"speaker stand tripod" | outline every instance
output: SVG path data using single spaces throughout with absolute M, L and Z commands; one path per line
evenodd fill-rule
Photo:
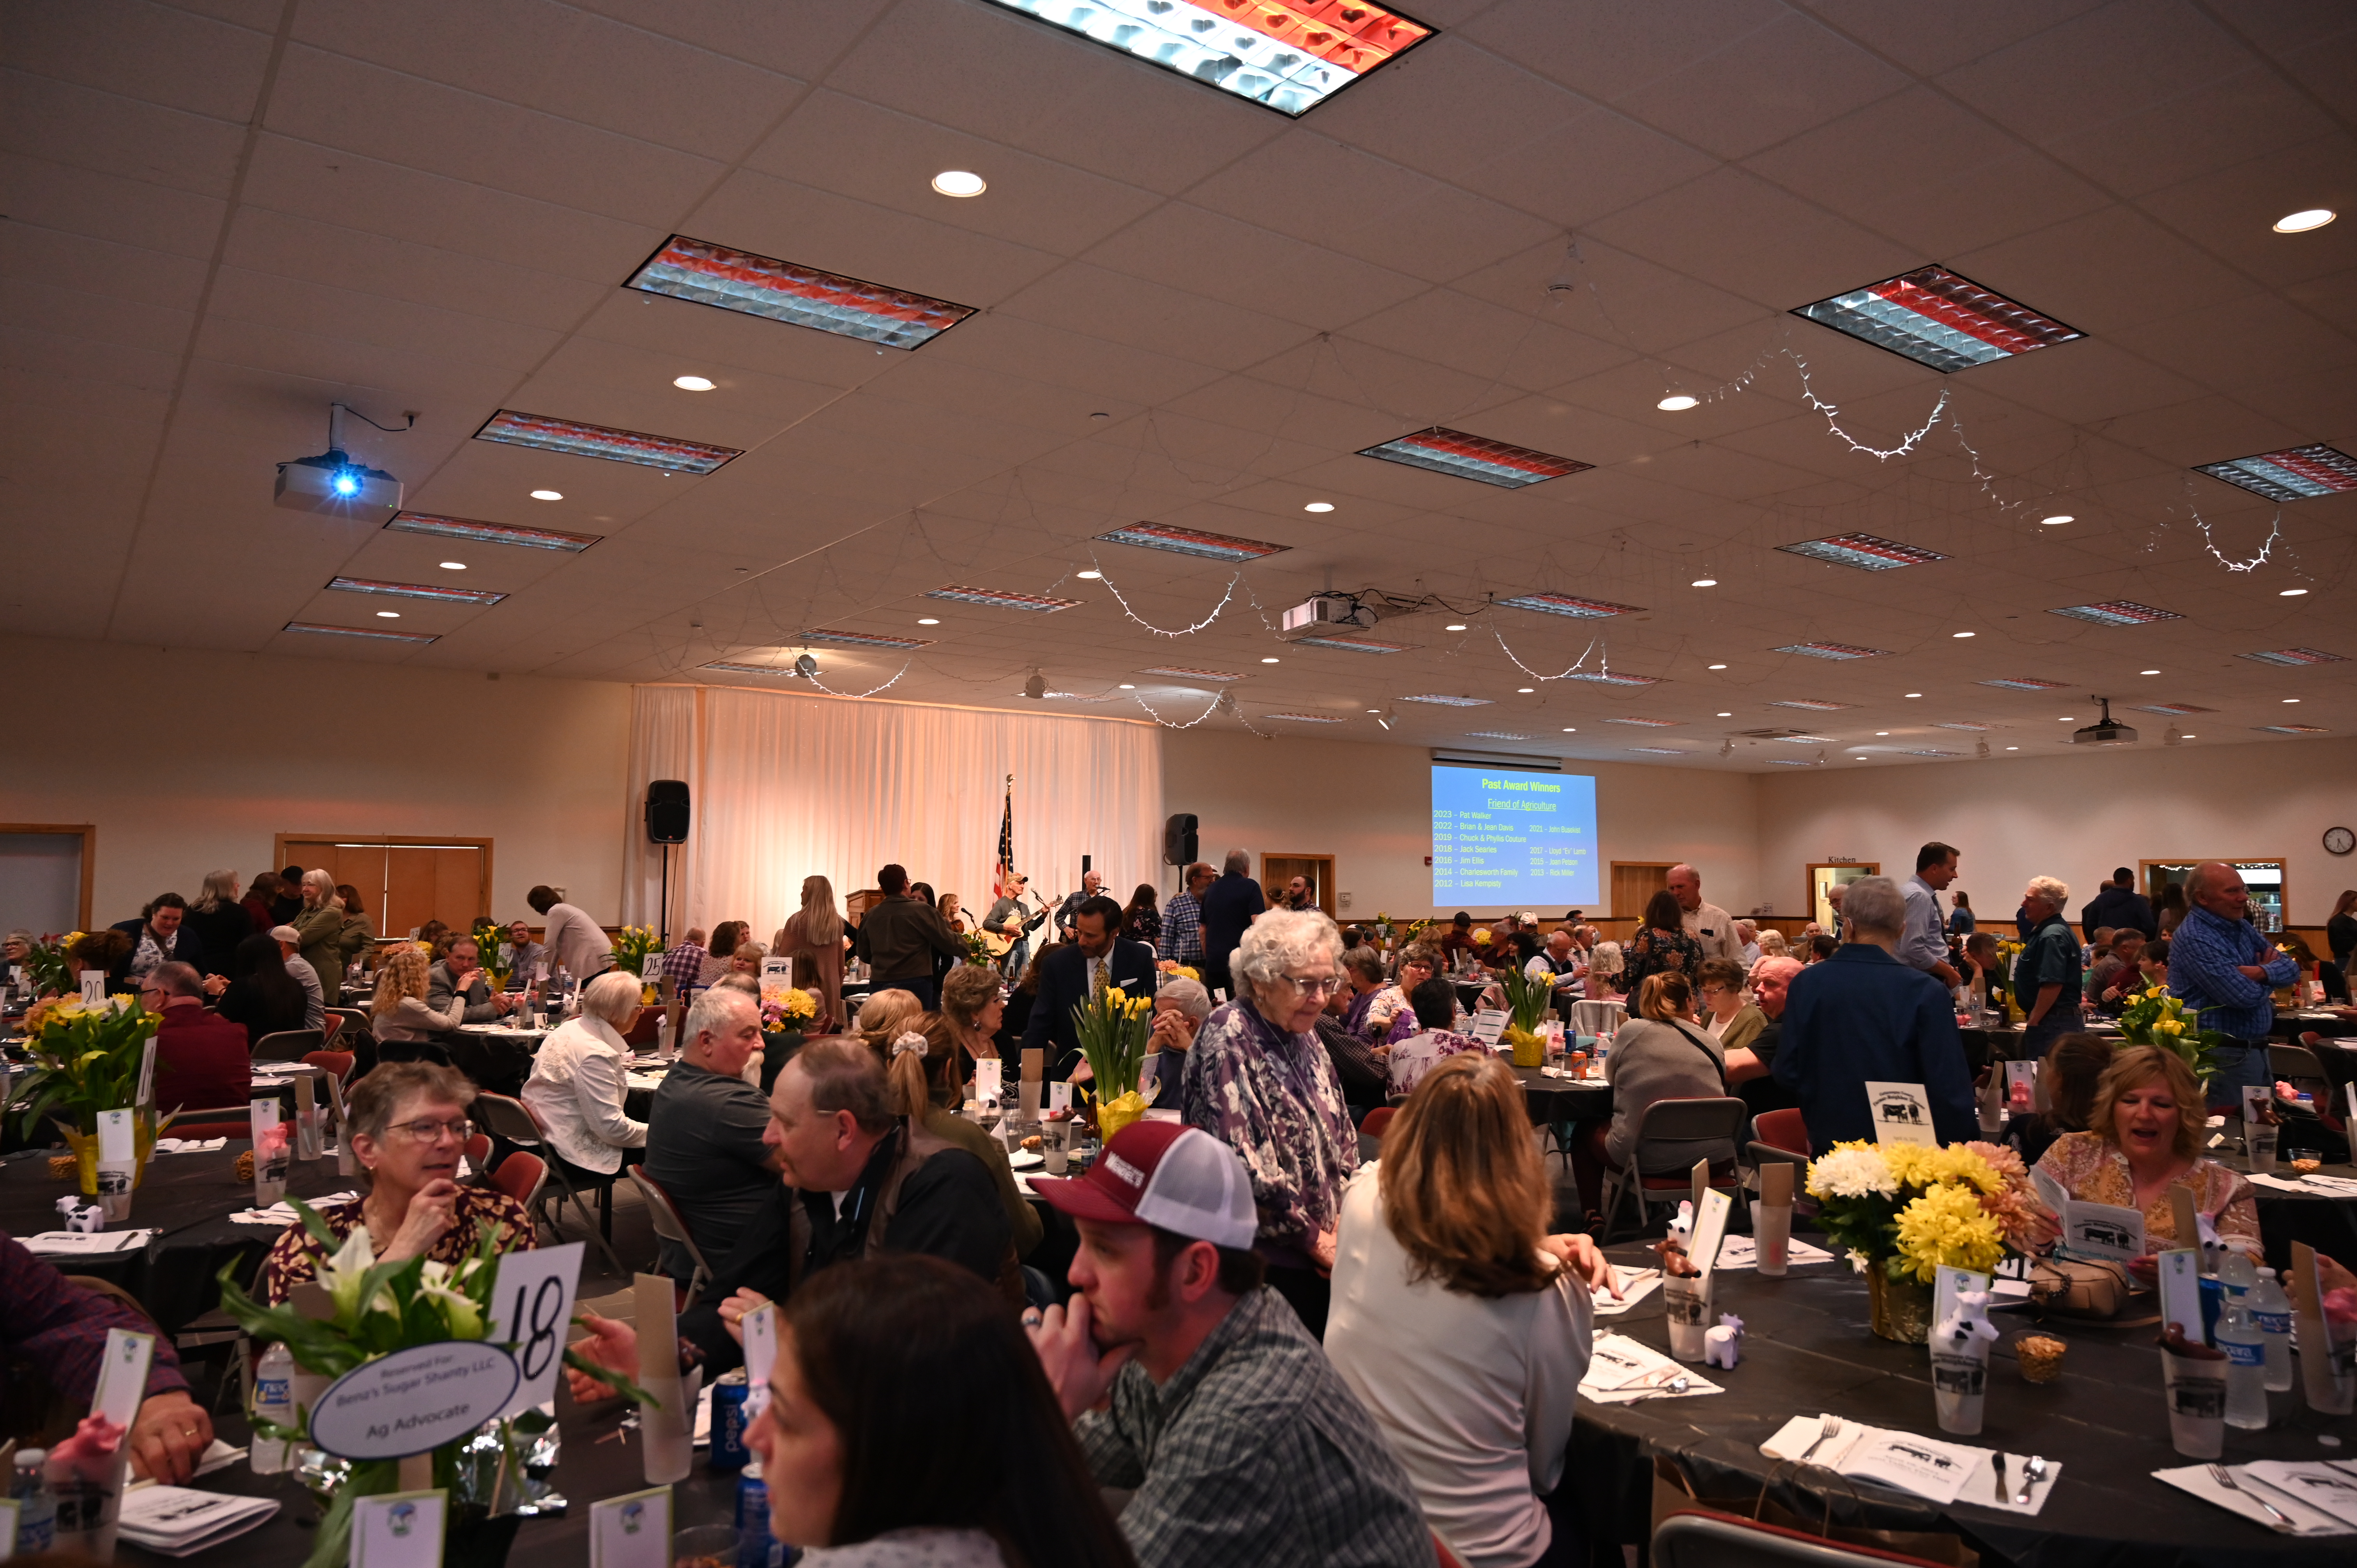
M 668 858 L 671 845 L 667 843 L 662 845 L 662 865 L 661 894 L 658 915 L 659 939 L 664 946 L 668 946 Z

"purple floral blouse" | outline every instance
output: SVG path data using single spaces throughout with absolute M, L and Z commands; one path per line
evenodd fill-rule
M 1233 1000 L 1212 1010 L 1186 1057 L 1182 1101 L 1188 1121 L 1233 1147 L 1247 1169 L 1260 1219 L 1258 1246 L 1264 1251 L 1307 1252 L 1311 1238 L 1339 1222 L 1344 1187 L 1359 1165 L 1357 1133 L 1348 1114 L 1340 1084 L 1323 1045 L 1315 1035 L 1290 1035 L 1266 1021 L 1247 1003 Z

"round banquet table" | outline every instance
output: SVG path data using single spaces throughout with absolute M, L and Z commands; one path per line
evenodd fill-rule
M 532 1069 L 533 1055 L 550 1030 L 490 1024 L 463 1025 L 449 1037 L 448 1047 L 452 1063 L 484 1090 L 511 1096 L 519 1095 Z
M 2040 1513 L 2029 1517 L 1959 1501 L 1945 1508 L 1903 1492 L 1767 1459 L 1758 1448 L 1792 1416 L 1826 1414 L 1937 1437 L 1926 1350 L 1873 1337 L 1864 1281 L 1839 1262 L 1795 1268 L 1781 1281 L 1734 1270 L 1717 1275 L 1712 1309 L 1745 1320 L 1742 1361 L 1733 1371 L 1698 1368 L 1725 1392 L 1623 1404 L 1580 1402 L 1566 1474 L 1594 1539 L 1635 1543 L 1650 1536 L 1655 1457 L 1674 1457 L 1712 1505 L 1746 1514 L 1761 1490 L 1799 1517 L 1877 1529 L 1957 1531 L 1989 1562 L 2056 1568 L 2244 1568 L 2256 1563 L 2347 1564 L 2350 1538 L 2284 1539 L 2152 1478 L 2151 1472 L 2190 1464 L 2169 1446 L 2153 1331 L 2051 1320 L 2036 1326 L 2070 1345 L 2061 1379 L 2041 1387 L 2020 1380 L 2009 1345 L 2035 1318 L 2029 1310 L 1999 1310 L 1984 1434 L 1956 1442 L 2060 1462 L 2063 1469 Z M 2275 1423 L 2263 1433 L 2228 1432 L 2224 1460 L 2349 1458 L 2357 1448 L 2357 1418 L 2310 1412 L 2297 1390 L 2269 1396 Z M 1666 1353 L 1666 1325 L 1659 1290 L 1620 1316 L 1598 1318 L 1597 1332 L 1620 1332 Z M 1658 1261 L 1639 1244 L 1609 1249 L 1616 1261 L 1650 1266 Z M 2338 1449 L 2318 1444 L 2328 1432 L 2342 1440 Z
M 156 1229 L 144 1248 L 119 1253 L 48 1259 L 63 1272 L 105 1279 L 132 1294 L 169 1336 L 219 1304 L 218 1273 L 225 1263 L 237 1263 L 236 1278 L 248 1275 L 280 1233 L 277 1227 L 234 1223 L 227 1216 L 253 1207 L 253 1185 L 234 1176 L 235 1158 L 252 1147 L 249 1140 L 231 1140 L 214 1153 L 154 1155 L 134 1199 L 129 1218 L 108 1230 Z M 52 1179 L 47 1166 L 53 1150 L 39 1149 L 11 1155 L 0 1163 L 0 1230 L 18 1238 L 62 1229 L 55 1201 L 78 1190 L 71 1182 Z M 339 1175 L 336 1159 L 290 1161 L 287 1194 L 307 1199 L 358 1187 L 352 1178 Z
M 1610 1115 L 1613 1099 L 1612 1087 L 1600 1078 L 1579 1080 L 1544 1076 L 1539 1069 L 1514 1068 L 1515 1075 L 1524 1085 L 1531 1121 L 1535 1125 L 1556 1125 Z

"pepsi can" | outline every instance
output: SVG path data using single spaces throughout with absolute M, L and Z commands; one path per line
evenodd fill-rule
M 746 1371 L 740 1368 L 723 1374 L 714 1383 L 710 1413 L 708 1466 L 715 1470 L 742 1469 L 751 1456 L 745 1444 L 748 1384 Z
M 737 1568 L 781 1568 L 791 1560 L 781 1543 L 775 1540 L 770 1530 L 769 1492 L 758 1458 L 748 1461 L 741 1471 L 737 1495 L 735 1522 L 738 1532 Z

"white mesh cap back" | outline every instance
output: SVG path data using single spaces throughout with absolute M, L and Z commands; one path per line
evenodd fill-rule
M 1139 1220 L 1175 1233 L 1235 1250 L 1250 1250 L 1259 1225 L 1248 1178 L 1241 1158 L 1226 1144 L 1199 1128 L 1189 1127 L 1165 1150 L 1135 1208 Z M 1109 1152 L 1103 1157 L 1118 1158 Z

